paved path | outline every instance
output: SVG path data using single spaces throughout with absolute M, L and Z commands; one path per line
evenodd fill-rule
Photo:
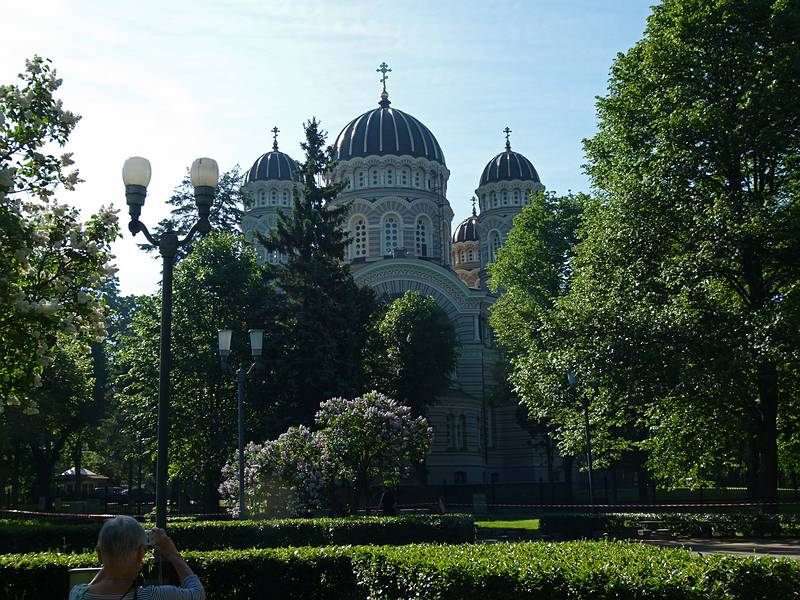
M 780 557 L 800 560 L 800 540 L 791 540 L 787 539 L 777 540 L 755 539 L 748 540 L 738 539 L 692 539 L 662 540 L 643 540 L 643 543 L 667 547 L 681 547 L 696 553 L 725 553 L 737 555 L 758 556 L 767 556 Z

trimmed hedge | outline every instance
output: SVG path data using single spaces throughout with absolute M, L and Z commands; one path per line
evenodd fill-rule
M 738 511 L 734 512 L 696 513 L 684 512 L 638 513 L 561 513 L 543 514 L 540 518 L 540 531 L 547 534 L 577 537 L 589 537 L 603 533 L 625 536 L 641 526 L 642 521 L 663 521 L 674 534 L 695 537 L 730 537 L 741 536 L 748 537 L 779 536 L 796 536 L 800 534 L 800 516 L 783 514 L 762 514 Z
M 475 542 L 474 519 L 469 515 L 448 515 L 413 515 L 393 517 L 374 517 L 290 519 L 255 521 L 184 521 L 169 524 L 169 533 L 179 549 L 204 550 L 285 547 L 290 546 L 363 545 L 393 545 L 434 542 L 443 543 Z M 38 523 L 18 525 L 0 525 L 0 553 L 56 551 L 82 552 L 95 548 L 101 524 L 69 525 Z
M 268 597 L 295 599 L 334 598 L 348 600 L 399 600 L 404 598 L 486 600 L 552 600 L 588 598 L 595 600 L 787 600 L 800 597 L 800 563 L 788 560 L 743 558 L 718 555 L 696 556 L 686 551 L 619 542 L 528 543 L 483 545 L 411 545 L 399 547 L 352 547 L 263 549 L 185 553 L 188 561 L 204 583 L 209 600 L 243 600 Z M 92 554 L 70 555 L 32 554 L 0 556 L 0 598 L 15 600 L 26 598 L 65 598 L 67 593 L 67 571 L 71 567 L 96 565 Z

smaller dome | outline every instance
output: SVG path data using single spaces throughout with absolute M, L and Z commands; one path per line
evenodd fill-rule
M 511 131 L 507 126 L 503 131 L 506 136 L 505 150 L 491 159 L 484 169 L 480 179 L 479 187 L 492 182 L 519 180 L 540 183 L 538 174 L 530 161 L 522 154 L 512 151 L 509 138 Z
M 472 241 L 478 241 L 478 217 L 474 214 L 468 218 L 461 222 L 456 228 L 451 239 L 454 243 Z
M 273 180 L 279 180 L 300 182 L 298 163 L 286 154 L 279 151 L 277 138 L 280 131 L 276 125 L 271 131 L 273 135 L 273 150 L 262 155 L 256 160 L 246 175 L 246 182 Z
M 246 179 L 247 182 L 270 180 L 282 180 L 300 182 L 300 177 L 297 163 L 285 153 L 275 150 L 261 155 L 253 164 L 247 174 Z
M 509 149 L 498 154 L 486 165 L 481 176 L 479 187 L 492 182 L 518 180 L 540 182 L 538 174 L 530 161 L 523 155 Z

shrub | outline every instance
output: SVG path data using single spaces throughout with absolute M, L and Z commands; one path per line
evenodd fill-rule
M 682 550 L 658 548 L 639 544 L 612 542 L 537 543 L 443 546 L 408 546 L 396 548 L 379 548 L 353 556 L 353 569 L 360 584 L 369 590 L 371 599 L 430 598 L 457 598 L 467 600 L 504 600 L 518 598 L 557 600 L 565 598 L 674 600 L 697 599 L 795 599 L 800 579 L 800 564 L 785 560 L 763 559 L 745 559 L 719 555 L 699 557 Z
M 787 600 L 796 597 L 800 584 L 800 563 L 787 560 L 744 558 L 717 555 L 699 557 L 686 551 L 619 542 L 582 542 L 477 545 L 413 545 L 398 547 L 349 547 L 257 549 L 184 553 L 189 563 L 203 581 L 209 600 L 241 600 L 268 597 L 292 599 L 332 598 L 381 600 L 458 598 L 468 600 L 507 600 L 519 598 L 542 600 L 589 598 L 596 600 Z M 95 565 L 95 555 L 32 554 L 0 556 L 0 599 L 66 598 L 68 568 Z
M 575 537 L 590 537 L 594 534 L 603 533 L 624 535 L 641 526 L 641 522 L 655 520 L 665 522 L 674 534 L 695 537 L 707 537 L 711 536 L 728 537 L 740 536 L 751 537 L 761 537 L 765 535 L 800 535 L 800 516 L 783 514 L 759 514 L 755 512 L 732 511 L 728 512 L 701 513 L 679 512 L 639 513 L 599 513 L 593 514 L 559 513 L 543 514 L 540 518 L 540 529 L 543 533 Z
M 255 521 L 182 521 L 170 523 L 169 532 L 179 549 L 203 550 L 339 545 L 386 544 L 390 545 L 431 542 L 448 543 L 472 542 L 475 538 L 473 518 L 465 515 L 411 515 L 395 517 L 374 517 L 295 519 Z M 94 550 L 101 524 L 69 525 L 37 523 L 33 524 L 0 526 L 0 553 L 31 552 L 58 550 L 78 552 Z

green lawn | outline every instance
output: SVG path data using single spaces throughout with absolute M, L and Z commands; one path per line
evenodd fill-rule
M 540 526 L 539 519 L 514 519 L 512 520 L 502 520 L 480 521 L 475 521 L 475 525 L 478 527 L 487 528 L 504 528 L 513 529 L 534 530 L 538 530 Z

